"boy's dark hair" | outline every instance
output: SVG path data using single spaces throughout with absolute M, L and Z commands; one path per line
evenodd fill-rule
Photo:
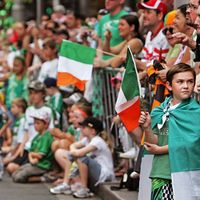
M 44 40 L 43 47 L 48 47 L 52 49 L 56 49 L 56 42 L 50 38 L 47 38 Z
M 175 74 L 183 72 L 190 72 L 192 73 L 194 78 L 194 83 L 196 79 L 196 74 L 193 68 L 187 64 L 183 63 L 180 63 L 175 65 L 167 72 L 166 78 L 170 85 L 172 85 L 172 81 Z
M 44 81 L 44 86 L 45 84 L 46 88 L 56 87 L 57 89 L 57 80 L 56 79 L 51 77 L 47 77 Z
M 23 98 L 17 98 L 13 100 L 12 103 L 16 105 L 16 106 L 21 108 L 23 112 L 24 113 L 25 113 L 27 106 L 27 101 Z
M 15 56 L 14 59 L 15 60 L 19 60 L 24 66 L 25 64 L 25 60 L 24 56 L 23 56 L 17 55 L 19 56 Z
M 70 36 L 69 35 L 69 31 L 68 33 L 67 29 L 59 28 L 61 29 L 56 29 L 55 32 L 56 35 L 64 35 L 66 38 L 68 40 Z

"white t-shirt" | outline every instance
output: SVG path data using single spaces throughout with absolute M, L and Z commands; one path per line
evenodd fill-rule
M 55 58 L 55 59 L 48 61 L 44 62 L 41 67 L 39 74 L 38 79 L 40 82 L 44 82 L 44 80 L 48 77 L 55 78 L 56 80 L 57 76 L 57 72 L 58 62 L 58 58 Z
M 86 146 L 87 145 L 91 145 L 96 147 L 96 150 L 92 152 L 92 157 L 94 157 L 94 161 L 95 160 L 100 164 L 101 168 L 101 172 L 100 177 L 97 183 L 95 184 L 98 184 L 107 180 L 111 180 L 110 181 L 114 179 L 114 174 L 113 161 L 112 154 L 108 146 L 104 140 L 99 136 L 94 136 L 90 142 L 89 141 L 87 137 L 86 139 L 86 137 L 82 139 L 82 143 Z
M 44 111 L 50 114 L 48 115 L 51 116 L 52 116 L 51 119 L 49 126 L 49 128 L 54 128 L 54 123 L 53 114 L 51 108 L 47 107 L 48 106 L 43 106 L 40 108 L 36 108 L 33 106 L 29 106 L 31 107 L 28 107 L 25 113 L 25 120 L 24 131 L 29 133 L 28 134 L 29 138 L 25 145 L 25 149 L 28 150 L 30 149 L 33 138 L 37 135 L 37 132 L 34 127 L 34 120 L 32 116 L 34 113 L 39 111 L 40 112 Z
M 13 132 L 17 134 L 18 135 L 14 135 L 13 139 L 12 146 L 16 146 L 18 144 L 22 143 L 24 135 L 24 129 L 25 121 L 25 117 L 22 117 L 19 121 L 19 126 L 15 126 L 13 129 Z
M 142 57 L 143 57 L 142 61 L 147 62 L 145 61 L 149 62 L 155 60 L 159 60 L 160 56 L 162 56 L 162 58 L 165 58 L 170 46 L 166 38 L 162 32 L 162 30 L 160 30 L 158 34 L 152 39 L 151 40 L 152 34 L 153 33 L 149 31 L 147 34 L 144 47 L 143 48 L 142 53 Z

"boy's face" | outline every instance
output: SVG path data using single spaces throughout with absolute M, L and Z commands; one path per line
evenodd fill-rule
M 54 50 L 56 49 L 53 49 L 47 46 L 46 45 L 43 49 L 44 55 L 47 59 L 53 58 L 51 57 L 54 56 L 56 51 Z
M 84 121 L 85 118 L 84 117 L 79 109 L 78 109 L 74 111 L 73 114 L 73 124 L 76 128 L 80 126 L 79 123 Z
M 52 96 L 54 95 L 52 87 L 48 87 L 47 89 L 46 87 L 46 91 L 47 95 Z
M 82 126 L 81 129 L 81 131 L 84 137 L 89 137 L 90 136 L 92 132 L 92 128 L 86 126 Z
M 20 107 L 19 107 L 15 104 L 13 103 L 11 107 L 11 111 L 14 116 L 18 116 L 16 115 L 22 112 L 21 111 Z
M 191 95 L 193 91 L 195 83 L 194 81 L 194 77 L 192 73 L 193 72 L 187 71 L 189 72 L 184 72 L 178 73 L 173 76 L 172 83 L 173 84 L 169 85 L 169 82 L 167 82 L 169 91 L 172 91 L 173 95 L 173 101 L 175 101 L 175 103 L 179 103 L 183 100 L 188 99 Z
M 31 103 L 35 106 L 39 105 L 39 103 L 40 105 L 42 101 L 43 103 L 44 94 L 45 93 L 41 91 L 29 90 L 29 98 L 31 99 Z
M 42 132 L 44 131 L 48 128 L 48 124 L 44 121 L 39 119 L 34 118 L 34 126 L 36 131 L 40 133 L 44 133 Z
M 16 59 L 15 59 L 13 63 L 13 72 L 17 75 L 21 74 L 22 73 L 24 68 L 23 64 L 20 60 Z

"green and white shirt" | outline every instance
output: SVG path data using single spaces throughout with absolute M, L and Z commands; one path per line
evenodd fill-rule
M 38 162 L 36 165 L 37 167 L 48 170 L 52 167 L 53 155 L 53 153 L 51 149 L 51 145 L 53 141 L 53 138 L 50 132 L 48 131 L 45 132 L 45 133 L 41 135 L 42 134 L 37 134 L 34 138 L 32 142 L 31 147 L 29 152 L 35 152 L 43 155 L 43 156 Z

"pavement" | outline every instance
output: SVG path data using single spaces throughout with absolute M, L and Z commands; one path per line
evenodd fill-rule
M 0 181 L 0 200 L 75 200 L 75 198 L 73 196 L 69 195 L 53 195 L 49 193 L 50 184 L 37 183 L 31 184 L 24 184 L 14 183 L 10 177 L 6 174 L 5 173 L 2 181 Z M 92 197 L 91 196 L 90 200 L 100 200 L 100 198 L 96 196 Z
M 99 186 L 98 191 L 97 189 L 97 194 L 100 198 L 102 200 L 138 200 L 138 192 L 136 191 L 128 191 L 127 189 L 123 189 L 117 190 L 114 191 L 110 189 L 110 186 L 119 186 L 119 181 L 118 181 L 114 183 L 105 183 Z
M 3 181 L 0 181 L 0 200 L 75 200 L 74 196 L 68 195 L 53 195 L 49 193 L 49 189 L 51 185 L 46 183 L 24 184 L 14 183 L 10 177 L 6 174 L 4 174 Z M 95 192 L 95 196 L 94 197 L 90 197 L 89 200 L 137 200 L 138 198 L 138 192 L 128 191 L 127 189 L 123 189 L 116 191 L 112 191 L 110 188 L 111 185 L 119 185 L 119 181 L 114 183 L 106 183 L 98 187 Z

